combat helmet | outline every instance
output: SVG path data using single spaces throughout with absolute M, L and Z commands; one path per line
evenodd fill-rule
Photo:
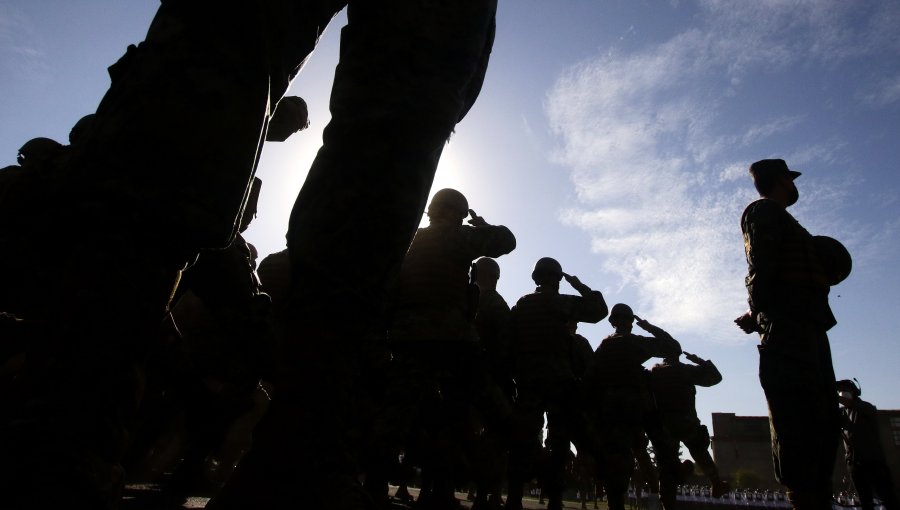
M 632 319 L 634 315 L 632 308 L 626 304 L 622 303 L 616 303 L 610 311 L 609 318 L 611 321 L 615 318 L 622 318 L 628 320 Z
M 309 125 L 309 115 L 307 103 L 300 96 L 285 96 L 279 101 L 267 126 L 266 139 L 268 141 L 283 142 L 296 132 L 306 129 Z
M 844 392 L 851 393 L 855 398 L 859 398 L 861 395 L 861 387 L 856 380 L 844 379 L 835 382 L 835 389 L 840 392 Z
M 547 257 L 543 257 L 536 262 L 531 276 L 534 282 L 539 285 L 550 283 L 559 282 L 563 276 L 563 271 L 559 262 L 553 258 Z
M 427 213 L 429 217 L 440 216 L 442 211 L 452 211 L 460 220 L 465 217 L 469 209 L 468 202 L 465 196 L 460 192 L 451 188 L 445 188 L 436 192 L 428 206 Z
M 18 151 L 17 162 L 24 168 L 36 168 L 50 161 L 64 150 L 64 146 L 55 140 L 43 137 L 39 137 L 30 140 L 23 145 Z
M 852 258 L 845 246 L 835 239 L 827 236 L 814 236 L 813 240 L 818 257 L 823 267 L 828 284 L 833 286 L 838 284 L 848 277 L 852 269 Z

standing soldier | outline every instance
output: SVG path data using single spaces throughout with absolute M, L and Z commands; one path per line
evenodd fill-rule
M 634 458 L 631 450 L 645 431 L 653 444 L 660 473 L 660 497 L 667 510 L 674 508 L 678 458 L 676 445 L 666 438 L 658 417 L 655 412 L 644 363 L 654 357 L 669 357 L 681 352 L 680 344 L 665 331 L 634 315 L 629 305 L 620 303 L 613 306 L 609 319 L 616 332 L 601 341 L 594 355 L 594 362 L 587 381 L 588 391 L 598 399 L 599 426 L 604 448 L 604 479 L 610 510 L 623 510 L 628 481 L 634 469 Z M 652 338 L 637 335 L 632 332 L 635 319 L 638 326 L 652 334 Z
M 442 189 L 435 194 L 428 208 L 429 226 L 418 229 L 401 267 L 391 313 L 389 340 L 400 375 L 389 387 L 403 389 L 389 395 L 384 417 L 389 420 L 400 418 L 405 423 L 421 426 L 428 438 L 422 457 L 423 485 L 419 500 L 424 508 L 444 509 L 456 507 L 453 465 L 467 438 L 467 418 L 476 403 L 476 397 L 485 391 L 486 375 L 481 369 L 481 353 L 474 321 L 477 308 L 478 288 L 470 282 L 469 271 L 473 261 L 481 256 L 498 257 L 515 249 L 515 237 L 508 228 L 489 224 L 470 209 L 464 194 L 452 189 Z M 470 225 L 462 225 L 467 214 L 471 215 Z M 411 430 L 401 430 L 408 438 Z M 380 425 L 379 430 L 392 430 Z
M 507 457 L 504 439 L 515 391 L 515 383 L 512 378 L 509 360 L 509 337 L 510 307 L 496 289 L 500 274 L 500 267 L 494 259 L 484 256 L 475 262 L 476 282 L 479 290 L 478 311 L 475 319 L 483 360 L 488 376 L 486 403 L 494 411 L 482 414 L 484 429 L 475 451 L 477 464 L 474 473 L 476 493 L 471 507 L 476 510 L 492 509 L 499 510 L 502 506 L 501 489 Z
M 513 360 L 513 374 L 517 383 L 518 395 L 516 403 L 517 430 L 513 432 L 509 464 L 509 487 L 506 509 L 520 510 L 524 484 L 531 476 L 539 445 L 544 412 L 548 415 L 548 427 L 557 429 L 551 440 L 548 479 L 545 484 L 549 497 L 548 510 L 561 508 L 563 474 L 573 438 L 587 452 L 594 450 L 588 446 L 577 398 L 577 379 L 571 357 L 572 339 L 569 323 L 577 322 L 597 323 L 606 316 L 608 309 L 602 294 L 585 285 L 575 276 L 564 273 L 560 264 L 552 258 L 547 257 L 537 260 L 531 277 L 537 285 L 535 292 L 520 298 L 512 310 L 511 327 L 511 356 Z M 581 296 L 559 294 L 559 283 L 564 278 Z
M 849 255 L 836 258 L 821 250 L 821 242 L 800 225 L 786 209 L 798 200 L 799 194 L 794 181 L 801 173 L 789 169 L 783 159 L 768 159 L 754 162 L 748 170 L 761 197 L 746 208 L 740 220 L 749 272 L 746 279 L 750 310 L 734 321 L 746 333 L 759 332 L 759 378 L 768 402 L 775 478 L 786 487 L 791 504 L 798 510 L 826 510 L 831 508 L 833 471 L 840 439 L 840 419 L 830 347 L 826 332 L 837 323 L 828 304 L 829 287 L 849 275 Z M 822 263 L 844 259 L 843 267 L 829 267 Z
M 849 380 L 837 381 L 838 397 L 843 409 L 841 413 L 844 445 L 847 464 L 863 510 L 874 510 L 873 496 L 876 495 L 886 510 L 900 510 L 900 502 L 893 486 L 891 473 L 887 463 L 877 421 L 877 410 L 875 406 L 861 398 L 861 388 Z
M 681 362 L 679 355 L 674 354 L 666 358 L 650 370 L 651 388 L 662 423 L 670 438 L 674 441 L 684 443 L 695 462 L 710 480 L 712 497 L 719 498 L 728 491 L 728 484 L 719 477 L 718 470 L 709 452 L 710 438 L 707 427 L 701 424 L 697 414 L 695 404 L 696 386 L 710 387 L 722 381 L 722 375 L 711 361 L 702 359 L 695 355 L 684 352 L 685 358 L 696 364 L 690 365 Z

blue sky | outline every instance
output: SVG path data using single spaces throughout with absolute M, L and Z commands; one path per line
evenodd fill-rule
M 804 174 L 797 182 L 802 196 L 791 212 L 813 233 L 840 238 L 855 257 L 851 278 L 833 289 L 831 302 L 840 324 L 830 332 L 838 377 L 858 377 L 865 397 L 882 408 L 900 409 L 900 349 L 894 322 L 900 314 L 900 172 L 900 4 L 894 0 L 757 0 L 753 1 L 509 0 L 500 3 L 496 44 L 483 93 L 446 148 L 434 189 L 456 187 L 468 196 L 471 206 L 490 222 L 509 226 L 518 235 L 518 250 L 501 259 L 500 291 L 510 303 L 531 290 L 530 267 L 542 255 L 558 258 L 566 270 L 604 293 L 609 303 L 629 302 L 638 314 L 674 334 L 686 350 L 714 360 L 725 376 L 722 384 L 698 393 L 698 410 L 706 423 L 713 411 L 762 416 L 767 410 L 756 376 L 756 338 L 740 333 L 730 321 L 747 308 L 743 280 L 746 270 L 738 221 L 744 206 L 756 197 L 745 169 L 754 160 L 779 156 Z M 106 70 L 130 43 L 141 41 L 158 3 L 150 0 L 18 1 L 0 1 L 0 164 L 13 164 L 19 146 L 35 135 L 64 141 L 75 120 L 94 110 L 108 85 Z M 282 249 L 288 213 L 317 148 L 328 117 L 327 103 L 343 16 L 336 19 L 291 91 L 310 102 L 312 128 L 284 143 L 266 145 L 258 172 L 264 181 L 259 217 L 247 233 L 262 255 Z M 606 322 L 580 330 L 595 346 L 611 329 Z

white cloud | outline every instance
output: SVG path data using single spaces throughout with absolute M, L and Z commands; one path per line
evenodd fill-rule
M 743 341 L 730 321 L 747 306 L 743 280 L 746 269 L 738 221 L 744 206 L 756 197 L 746 171 L 749 161 L 735 160 L 735 152 L 768 158 L 774 140 L 792 166 L 838 164 L 847 145 L 836 137 L 819 143 L 785 143 L 812 119 L 801 113 L 757 112 L 764 120 L 737 119 L 727 116 L 741 90 L 753 83 L 748 77 L 790 72 L 796 66 L 828 68 L 876 51 L 895 51 L 878 15 L 895 16 L 897 9 L 887 1 L 866 7 L 861 23 L 857 5 L 835 0 L 765 0 L 754 2 L 700 1 L 703 11 L 701 26 L 688 28 L 665 43 L 631 54 L 608 53 L 578 64 L 561 74 L 544 104 L 551 128 L 561 144 L 552 158 L 570 169 L 578 203 L 561 212 L 561 221 L 581 228 L 592 236 L 592 250 L 602 258 L 604 269 L 638 291 L 638 306 L 672 331 L 701 334 L 714 341 Z M 829 235 L 855 242 L 861 229 L 843 220 L 837 212 L 856 181 L 818 179 L 803 188 L 804 206 L 797 208 L 798 218 L 814 207 L 819 214 L 810 217 L 809 229 L 830 228 Z
M 7 2 L 2 2 L 0 6 L 0 56 L 0 70 L 10 73 L 32 72 L 36 69 L 44 69 L 46 66 L 44 62 L 45 53 L 33 44 L 33 28 L 30 21 L 26 15 Z
M 879 82 L 859 92 L 857 96 L 858 100 L 864 105 L 875 108 L 881 108 L 892 104 L 900 100 L 900 74 L 898 74 L 879 81 Z

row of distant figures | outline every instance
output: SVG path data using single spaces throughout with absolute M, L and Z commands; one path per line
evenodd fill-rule
M 782 491 L 768 491 L 734 490 L 719 498 L 712 498 L 709 487 L 678 487 L 677 499 L 681 507 L 692 510 L 703 510 L 708 507 L 714 507 L 718 510 L 726 510 L 727 507 L 742 508 L 774 509 L 779 508 L 790 509 L 791 505 Z M 645 491 L 641 491 L 639 499 L 634 490 L 630 490 L 628 496 L 631 507 L 636 509 L 659 510 L 658 498 L 656 494 L 649 494 Z M 861 507 L 855 494 L 843 492 L 835 496 L 832 507 L 836 510 Z M 876 498 L 875 503 L 875 510 L 885 510 L 884 506 Z

